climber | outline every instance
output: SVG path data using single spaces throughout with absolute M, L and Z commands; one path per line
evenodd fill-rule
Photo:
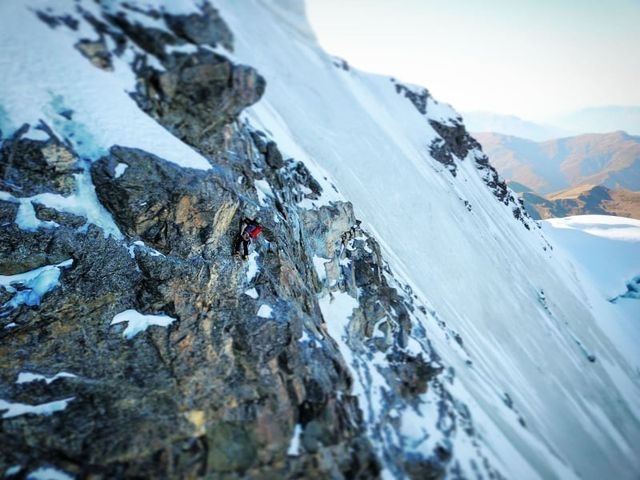
M 245 217 L 241 220 L 239 232 L 234 243 L 234 255 L 242 255 L 243 260 L 248 258 L 248 246 L 252 239 L 255 240 L 262 231 L 262 227 L 259 221 Z

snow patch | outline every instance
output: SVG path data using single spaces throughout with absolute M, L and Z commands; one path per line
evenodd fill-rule
M 247 260 L 248 266 L 246 274 L 247 282 L 252 282 L 260 270 L 257 263 L 258 253 L 254 251 L 249 254 L 249 258 Z
M 0 317 L 5 316 L 10 312 L 21 305 L 34 306 L 39 305 L 43 296 L 55 288 L 59 283 L 62 268 L 66 268 L 72 265 L 74 260 L 70 259 L 54 265 L 47 265 L 24 273 L 6 276 L 7 275 L 0 275 L 0 286 L 4 287 L 8 292 L 14 294 L 12 298 L 0 307 Z
M 266 304 L 262 304 L 264 305 L 261 305 L 257 313 L 257 316 L 263 318 L 270 319 L 268 318 L 273 318 L 273 311 L 272 307 Z
M 20 384 L 29 383 L 39 381 L 44 381 L 49 384 L 61 378 L 77 378 L 77 375 L 62 371 L 51 377 L 48 377 L 44 375 L 27 372 L 23 372 L 19 373 L 18 377 L 15 383 Z
M 252 288 L 245 291 L 244 294 L 250 297 L 250 298 L 257 299 L 259 298 L 259 295 L 256 289 L 257 288 Z
M 330 259 L 313 255 L 313 262 L 319 281 L 323 282 L 327 277 L 325 264 L 331 261 Z
M 151 326 L 156 326 L 167 327 L 173 323 L 176 319 L 165 315 L 146 315 L 132 309 L 129 309 L 114 316 L 110 325 L 113 325 L 128 321 L 128 325 L 124 331 L 123 336 L 130 339 Z
M 287 451 L 287 455 L 292 456 L 298 456 L 300 452 L 300 440 L 302 432 L 302 426 L 298 423 L 295 427 L 294 432 L 292 437 Z
M 61 470 L 55 468 L 49 467 L 42 467 L 26 475 L 27 480 L 72 480 L 75 478 L 73 476 Z
M 5 478 L 13 476 L 19 473 L 22 469 L 21 465 L 15 465 L 6 469 L 4 475 Z
M 139 248 L 147 253 L 152 256 L 160 256 L 164 257 L 165 255 L 153 248 L 146 245 L 143 241 L 137 240 L 130 245 L 128 249 L 131 258 L 135 258 L 135 248 Z
M 269 183 L 265 180 L 255 180 L 254 184 L 257 192 L 259 203 L 262 206 L 266 206 L 267 204 L 266 198 L 274 198 L 274 194 Z
M 2 416 L 2 418 L 11 418 L 27 414 L 32 414 L 36 415 L 49 416 L 55 413 L 66 409 L 68 405 L 75 397 L 70 397 L 65 399 L 46 403 L 37 405 L 30 405 L 19 403 L 13 403 L 0 399 L 0 411 L 7 410 Z
M 115 169 L 115 178 L 120 178 L 124 173 L 128 167 L 128 165 L 124 163 L 118 163 Z

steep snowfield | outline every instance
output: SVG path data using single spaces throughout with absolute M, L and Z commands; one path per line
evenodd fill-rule
M 586 279 L 585 288 L 590 288 L 588 295 L 592 306 L 597 313 L 596 317 L 602 330 L 610 337 L 636 370 L 640 369 L 640 316 L 639 305 L 640 295 L 638 291 L 640 279 L 640 221 L 626 218 L 596 215 L 587 215 L 548 220 L 543 223 L 545 232 L 571 261 L 567 266 L 567 270 L 573 272 L 574 277 L 568 280 L 578 283 L 575 277 Z M 629 293 L 630 288 L 629 284 L 635 284 L 635 293 Z
M 247 121 L 271 135 L 285 154 L 305 162 L 318 180 L 334 185 L 353 204 L 366 229 L 375 233 L 394 269 L 429 308 L 429 322 L 422 325 L 445 363 L 457 372 L 449 389 L 470 407 L 477 433 L 498 468 L 509 478 L 637 478 L 640 466 L 636 448 L 640 441 L 640 384 L 636 349 L 618 343 L 620 335 L 613 330 L 621 308 L 625 310 L 624 328 L 638 334 L 632 319 L 640 319 L 640 300 L 623 299 L 612 305 L 605 298 L 624 293 L 624 283 L 640 273 L 636 267 L 622 278 L 606 277 L 606 292 L 588 276 L 601 277 L 601 267 L 581 267 L 579 255 L 572 264 L 564 247 L 551 248 L 539 231 L 527 231 L 488 190 L 470 159 L 459 164 L 457 178 L 429 156 L 428 147 L 437 134 L 406 97 L 398 94 L 391 79 L 341 68 L 317 46 L 300 1 L 225 0 L 213 2 L 236 35 L 233 59 L 254 66 L 268 80 L 265 98 L 246 113 Z M 10 18 L 0 30 L 0 128 L 6 137 L 26 121 L 36 125 L 41 118 L 89 162 L 114 144 L 141 148 L 179 164 L 206 169 L 209 163 L 139 111 L 129 96 L 136 82 L 127 63 L 132 56 L 115 59 L 115 72 L 95 70 L 72 46 L 83 32 L 48 28 L 27 7 L 44 8 L 41 1 L 0 3 L 0 18 Z M 66 199 L 56 194 L 37 200 L 72 213 L 84 207 L 88 218 L 115 235 L 120 234 L 104 209 L 98 205 L 86 170 L 81 176 L 87 188 Z M 354 302 L 341 296 L 336 305 L 320 300 L 331 333 L 341 336 L 343 322 Z M 46 227 L 29 216 L 30 199 L 14 199 L 5 194 L 0 199 L 20 202 L 24 213 L 18 220 L 24 228 Z M 445 122 L 457 114 L 449 107 L 429 100 L 427 117 Z M 454 457 L 466 460 L 461 466 L 464 475 L 473 476 L 468 444 L 453 445 Z M 46 3 L 62 13 L 72 11 L 76 2 L 69 0 Z M 640 259 L 638 243 L 626 242 L 626 258 Z M 563 244 L 563 230 L 546 228 L 553 243 Z M 193 1 L 170 2 L 173 8 L 195 9 Z M 430 424 L 430 419 L 417 416 L 402 421 Z M 328 187 L 322 201 L 340 197 Z
M 564 254 L 548 247 L 539 231 L 530 232 L 512 218 L 511 210 L 496 201 L 480 178 L 471 161 L 462 162 L 455 179 L 428 155 L 428 146 L 436 133 L 408 100 L 397 94 L 391 79 L 343 69 L 317 46 L 299 2 L 234 1 L 216 2 L 235 35 L 235 59 L 256 67 L 267 80 L 266 97 L 246 114 L 250 122 L 272 135 L 284 152 L 329 173 L 341 193 L 355 204 L 356 212 L 384 245 L 384 254 L 440 319 L 461 335 L 463 350 L 434 324 L 425 325 L 442 357 L 457 373 L 459 396 L 470 404 L 479 432 L 510 478 L 635 478 L 640 470 L 636 446 L 640 440 L 640 390 L 637 370 L 605 333 L 606 319 L 595 319 L 606 312 L 594 306 L 588 280 L 582 282 L 569 272 Z M 456 117 L 455 111 L 430 100 L 426 110 L 428 118 Z M 504 412 L 505 393 L 526 424 L 526 428 Z

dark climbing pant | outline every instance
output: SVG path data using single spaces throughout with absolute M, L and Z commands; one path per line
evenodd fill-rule
M 249 242 L 248 240 L 244 240 L 241 235 L 238 235 L 235 242 L 234 249 L 234 253 L 237 254 L 241 254 L 246 257 L 247 255 L 248 257 L 248 246 Z

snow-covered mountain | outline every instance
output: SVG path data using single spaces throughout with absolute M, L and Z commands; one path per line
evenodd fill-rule
M 0 135 L 1 335 L 0 406 L 2 414 L 0 469 L 8 476 L 206 477 L 433 478 L 637 478 L 640 466 L 635 447 L 640 440 L 640 357 L 623 332 L 637 332 L 638 225 L 625 225 L 625 257 L 606 277 L 607 292 L 561 247 L 563 223 L 540 228 L 524 212 L 452 108 L 433 99 L 425 89 L 350 69 L 346 62 L 327 56 L 316 43 L 300 0 L 217 0 L 212 6 L 193 1 L 90 2 L 33 0 L 0 3 Z M 236 225 L 244 214 L 261 218 L 266 234 L 245 263 L 230 256 Z

